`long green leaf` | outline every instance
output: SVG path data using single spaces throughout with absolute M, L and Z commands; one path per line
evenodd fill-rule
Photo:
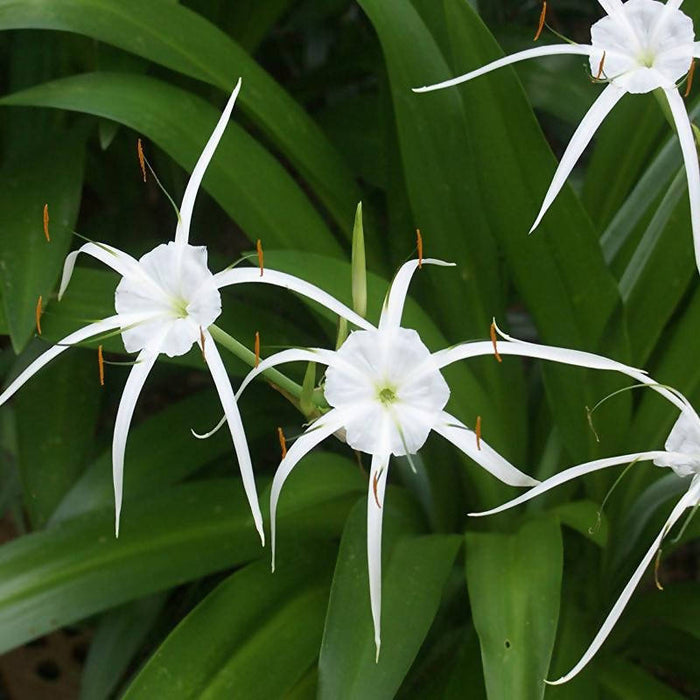
M 303 548 L 299 551 L 284 554 L 279 558 L 277 571 L 272 575 L 267 561 L 256 562 L 234 574 L 221 584 L 178 625 L 156 652 L 122 697 L 132 700 L 160 697 L 175 700 L 199 699 L 214 700 L 226 697 L 239 697 L 252 700 L 282 697 L 290 690 L 317 656 L 321 638 L 334 557 L 334 547 Z
M 43 532 L 25 536 L 0 547 L 0 650 L 6 650 L 53 629 L 130 600 L 266 555 L 260 546 L 240 481 L 231 479 L 197 482 L 176 487 L 151 498 L 134 503 L 124 518 L 119 540 L 114 538 L 112 509 L 80 516 Z M 358 476 L 350 463 L 341 473 L 323 464 L 321 469 L 305 468 L 287 487 L 278 518 L 280 531 L 287 537 L 333 537 L 339 534 L 347 512 L 365 486 L 349 479 Z
M 83 112 L 115 120 L 150 138 L 188 171 L 193 167 L 219 117 L 216 109 L 193 94 L 146 76 L 123 73 L 89 73 L 51 82 L 4 97 L 0 104 L 42 106 Z M 209 167 L 203 185 L 253 240 L 260 238 L 268 246 L 284 245 L 338 255 L 342 250 L 299 186 L 284 168 L 233 119 L 229 124 Z M 193 242 L 197 242 L 197 233 L 192 233 Z
M 0 281 L 5 318 L 14 349 L 18 354 L 35 331 L 35 312 L 40 295 L 45 306 L 49 304 L 50 294 L 62 267 L 64 257 L 71 243 L 70 231 L 77 218 L 81 192 L 84 147 L 82 134 L 61 134 L 48 145 L 39 138 L 33 151 L 23 153 L 21 162 L 7 162 L 0 173 L 3 185 L 0 189 L 0 215 L 3 221 L 3 232 L 0 238 Z M 42 226 L 44 204 L 48 204 L 51 243 L 46 242 Z
M 513 534 L 466 533 L 466 573 L 474 624 L 479 635 L 488 697 L 494 699 L 507 698 L 514 700 L 542 698 L 556 634 L 563 563 L 560 527 L 555 518 L 532 521 Z
M 47 29 L 79 33 L 115 46 L 230 92 L 238 76 L 243 76 L 244 86 L 240 98 L 241 107 L 287 157 L 307 180 L 349 237 L 354 206 L 361 197 L 347 167 L 320 130 L 297 103 L 242 49 L 223 32 L 190 9 L 166 0 L 42 0 L 1 0 L 0 5 L 0 29 Z
M 420 647 L 438 608 L 444 584 L 451 569 L 459 544 L 456 536 L 437 535 L 417 537 L 410 532 L 417 526 L 398 511 L 394 502 L 399 494 L 390 490 L 385 501 L 383 544 L 384 558 L 388 563 L 383 576 L 382 607 L 382 645 L 379 661 L 375 661 L 375 648 L 369 604 L 366 551 L 366 505 L 364 499 L 357 504 L 349 518 L 344 532 L 333 582 L 319 664 L 319 699 L 362 698 L 368 700 L 393 697 Z

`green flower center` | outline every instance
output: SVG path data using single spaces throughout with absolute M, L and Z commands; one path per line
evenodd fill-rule
M 381 388 L 377 390 L 377 397 L 381 403 L 387 406 L 397 401 L 397 395 L 396 388 L 388 385 Z

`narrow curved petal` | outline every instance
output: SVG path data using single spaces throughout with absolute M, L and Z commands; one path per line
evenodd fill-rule
M 612 15 L 622 10 L 623 8 L 622 0 L 598 0 L 598 1 L 602 8 L 608 15 Z
M 251 510 L 255 526 L 259 534 L 263 547 L 265 543 L 265 538 L 261 512 L 256 489 L 254 475 L 246 438 L 240 415 L 232 387 L 228 376 L 215 343 L 208 331 L 204 331 L 205 358 L 218 393 L 230 431 L 234 448 L 238 461 L 244 488 Z
M 610 83 L 603 91 L 586 114 L 577 128 L 565 151 L 546 194 L 543 203 L 534 223 L 530 229 L 530 233 L 535 230 L 565 183 L 569 175 L 587 146 L 590 142 L 601 123 L 625 93 L 622 89 Z
M 634 591 L 659 548 L 665 536 L 682 515 L 686 508 L 694 505 L 698 499 L 698 483 L 693 484 L 689 490 L 675 506 L 666 522 L 623 590 L 588 649 L 570 672 L 555 681 L 545 681 L 551 685 L 559 685 L 567 682 L 579 673 L 588 663 L 597 652 L 612 630 L 630 599 Z
M 401 319 L 409 285 L 413 275 L 418 268 L 420 264 L 429 264 L 452 267 L 456 264 L 426 257 L 423 261 L 415 260 L 410 260 L 401 267 L 395 276 L 390 286 L 384 302 L 378 326 L 380 330 L 390 327 L 400 327 Z
M 374 326 L 340 301 L 318 287 L 293 275 L 266 268 L 261 276 L 258 268 L 234 268 L 217 273 L 214 277 L 215 285 L 220 289 L 226 286 L 243 283 L 263 283 L 278 286 L 300 294 L 314 301 L 346 319 L 358 327 L 367 330 L 373 330 Z
M 644 370 L 638 369 L 592 353 L 520 341 L 503 332 L 498 326 L 494 326 L 501 337 L 518 346 L 525 353 L 531 350 L 533 354 L 528 356 L 552 360 L 560 363 L 596 369 L 620 372 L 653 389 L 682 411 L 690 410 L 693 414 L 697 415 L 691 404 L 679 391 L 666 388 L 648 376 Z M 516 346 L 514 353 L 507 345 L 503 354 L 520 354 Z M 504 346 L 499 343 L 498 347 L 499 353 Z
M 271 547 L 272 553 L 272 572 L 275 568 L 276 540 L 276 512 L 281 490 L 288 476 L 299 461 L 310 451 L 327 437 L 343 427 L 346 415 L 337 409 L 333 409 L 314 422 L 292 445 L 280 463 L 273 479 L 270 495 Z
M 262 373 L 278 365 L 295 361 L 316 362 L 331 366 L 342 366 L 345 371 L 356 374 L 360 380 L 364 376 L 357 371 L 358 370 L 340 357 L 337 352 L 320 348 L 291 348 L 272 355 L 260 361 L 259 365 L 248 373 L 236 393 L 238 399 L 250 382 Z
M 64 265 L 61 282 L 58 294 L 58 300 L 60 301 L 70 281 L 78 255 L 82 253 L 88 254 L 104 263 L 123 277 L 138 272 L 139 276 L 143 276 L 139 269 L 138 263 L 133 257 L 126 253 L 106 244 L 89 242 L 67 255 Z
M 447 88 L 470 80 L 508 65 L 532 58 L 544 56 L 568 54 L 581 55 L 590 55 L 592 47 L 588 45 L 574 44 L 555 44 L 546 46 L 540 46 L 515 53 L 492 62 L 480 68 L 455 78 L 435 84 L 413 89 L 414 92 L 421 93 Z
M 508 485 L 522 487 L 536 487 L 540 482 L 519 470 L 492 448 L 482 438 L 477 445 L 476 434 L 460 421 L 448 413 L 442 412 L 433 426 L 434 430 L 463 452 L 474 461 L 492 474 L 497 478 Z
M 595 460 L 569 468 L 554 475 L 525 493 L 495 508 L 486 511 L 469 513 L 469 517 L 483 517 L 504 511 L 528 501 L 564 483 L 598 470 L 627 463 L 638 462 L 670 457 L 673 454 L 666 451 L 657 450 L 623 455 Z
M 381 604 L 382 576 L 381 561 L 383 509 L 389 459 L 390 455 L 386 453 L 372 454 L 367 503 L 367 548 L 370 602 L 373 621 L 376 652 L 376 661 L 378 661 L 381 643 Z
M 677 90 L 673 89 L 665 92 L 675 123 L 684 160 L 689 195 L 691 216 L 691 225 L 693 236 L 696 265 L 700 271 L 700 167 L 698 161 L 698 153 L 691 125 L 684 102 Z
M 9 398 L 35 374 L 53 359 L 72 346 L 93 337 L 119 328 L 123 321 L 123 316 L 116 315 L 87 326 L 67 336 L 43 353 L 18 375 L 0 395 L 0 405 L 4 404 Z
M 123 491 L 124 458 L 128 433 L 136 403 L 146 379 L 152 368 L 159 354 L 157 351 L 149 349 L 141 352 L 129 374 L 120 401 L 115 422 L 112 449 L 113 484 L 115 500 L 115 536 L 119 537 L 120 519 Z
M 192 172 L 184 193 L 175 235 L 175 242 L 179 245 L 187 244 L 194 203 L 205 172 L 224 132 L 228 122 L 243 81 L 239 78 L 217 124 L 199 158 Z
M 205 440 L 211 437 L 219 431 L 226 423 L 226 417 L 224 414 L 215 427 L 204 433 L 197 433 L 194 429 L 190 429 L 193 436 L 194 437 L 201 440 Z

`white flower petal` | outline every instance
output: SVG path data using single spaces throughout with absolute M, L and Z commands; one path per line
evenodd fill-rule
M 374 326 L 351 309 L 320 288 L 293 275 L 265 268 L 262 277 L 258 268 L 234 268 L 217 273 L 214 277 L 216 286 L 220 289 L 226 286 L 243 283 L 261 283 L 279 286 L 302 295 L 325 307 L 359 327 L 372 330 Z
M 566 674 L 555 681 L 545 681 L 551 685 L 557 685 L 565 683 L 574 677 L 586 666 L 602 645 L 618 620 L 638 584 L 662 543 L 663 538 L 678 520 L 686 509 L 696 504 L 700 493 L 700 481 L 694 481 L 689 490 L 677 503 L 666 522 L 630 579 L 611 610 L 591 644 L 577 664 Z
M 673 89 L 665 92 L 674 119 L 684 160 L 688 187 L 691 215 L 691 224 L 693 235 L 696 265 L 700 271 L 700 167 L 698 163 L 698 153 L 693 133 L 684 102 L 677 90 Z
M 381 563 L 383 508 L 388 468 L 389 456 L 386 452 L 372 455 L 367 502 L 367 550 L 370 602 L 373 621 L 376 652 L 376 661 L 378 661 L 381 643 L 381 607 L 382 573 Z
M 566 482 L 598 470 L 622 464 L 638 461 L 649 461 L 665 457 L 669 454 L 664 451 L 650 451 L 629 454 L 595 460 L 566 469 L 554 475 L 525 493 L 495 508 L 485 511 L 468 513 L 472 517 L 481 517 L 498 513 L 504 511 L 528 501 Z
M 230 117 L 232 110 L 241 87 L 242 80 L 239 78 L 217 124 L 199 158 L 192 172 L 185 191 L 180 209 L 180 214 L 175 235 L 175 242 L 179 245 L 187 244 L 194 203 L 205 172 L 224 132 Z
M 568 54 L 581 55 L 589 55 L 592 50 L 592 46 L 577 44 L 557 44 L 553 45 L 540 46 L 515 53 L 492 62 L 480 68 L 455 78 L 428 86 L 413 89 L 413 91 L 419 93 L 432 91 L 449 87 L 462 83 L 505 66 L 528 59 L 543 56 Z
M 693 52 L 693 56 L 696 58 L 700 58 L 700 42 L 696 41 L 697 42 L 694 42 Z
M 243 426 L 233 390 L 228 376 L 215 343 L 209 332 L 205 330 L 203 334 L 205 339 L 204 350 L 205 358 L 216 387 L 227 421 L 238 461 L 244 488 L 251 510 L 255 526 L 260 536 L 261 541 L 264 547 L 265 538 L 261 512 L 256 489 L 253 469 Z
M 667 452 L 664 457 L 653 460 L 655 465 L 672 469 L 680 477 L 685 477 L 700 473 L 700 420 L 694 410 L 681 412 L 665 442 L 665 448 Z
M 327 437 L 343 427 L 345 420 L 345 416 L 343 412 L 336 410 L 331 410 L 316 421 L 294 442 L 280 463 L 273 479 L 270 496 L 271 545 L 272 553 L 272 571 L 275 567 L 276 541 L 276 512 L 281 490 L 288 476 L 299 461 L 310 451 Z
M 612 15 L 622 10 L 623 7 L 622 0 L 597 0 L 603 9 L 608 15 Z
M 378 327 L 382 329 L 400 326 L 401 319 L 409 285 L 413 275 L 418 268 L 420 264 L 430 264 L 454 267 L 455 263 L 446 262 L 441 260 L 427 258 L 421 261 L 417 260 L 411 260 L 402 265 L 391 283 L 384 302 Z
M 439 418 L 434 424 L 433 429 L 458 448 L 474 461 L 503 482 L 509 485 L 521 487 L 533 487 L 541 483 L 519 470 L 491 447 L 483 439 L 479 439 L 479 446 L 477 446 L 476 434 L 457 419 L 446 412 L 442 412 Z
M 565 183 L 570 173 L 586 147 L 590 142 L 601 123 L 625 93 L 621 89 L 610 83 L 597 99 L 582 120 L 568 145 L 556 171 L 536 219 L 530 230 L 530 234 L 536 229 L 548 209 Z
M 124 458 L 128 433 L 136 402 L 146 380 L 158 356 L 158 351 L 149 349 L 141 352 L 129 374 L 120 401 L 115 422 L 112 449 L 113 484 L 115 501 L 115 536 L 119 537 L 120 517 L 122 504 L 123 486 Z
M 108 318 L 89 325 L 67 336 L 43 353 L 19 374 L 0 395 L 0 405 L 4 404 L 9 398 L 35 374 L 53 359 L 72 346 L 96 336 L 119 328 L 122 324 L 124 319 L 119 315 L 115 315 Z
M 128 254 L 106 244 L 89 242 L 67 255 L 64 265 L 61 282 L 58 294 L 58 300 L 60 301 L 71 279 L 77 258 L 80 253 L 85 253 L 99 260 L 123 276 L 131 274 L 138 274 L 138 262 Z
M 313 362 L 317 362 L 328 365 L 340 364 L 344 364 L 342 358 L 338 357 L 337 352 L 320 348 L 291 348 L 272 355 L 260 361 L 258 367 L 252 369 L 244 379 L 236 394 L 238 399 L 251 381 L 267 370 L 284 363 L 298 361 Z M 354 368 L 349 367 L 347 371 L 354 371 Z

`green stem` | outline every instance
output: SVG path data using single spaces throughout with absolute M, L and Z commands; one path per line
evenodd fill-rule
M 233 337 L 215 325 L 211 325 L 208 330 L 214 340 L 252 368 L 255 364 L 256 358 L 254 353 Z M 303 390 L 302 386 L 275 369 L 270 369 L 261 373 L 266 379 L 277 387 L 292 400 L 295 406 L 301 410 L 299 402 Z M 312 396 L 312 401 L 317 406 L 325 405 L 322 394 L 315 391 Z

